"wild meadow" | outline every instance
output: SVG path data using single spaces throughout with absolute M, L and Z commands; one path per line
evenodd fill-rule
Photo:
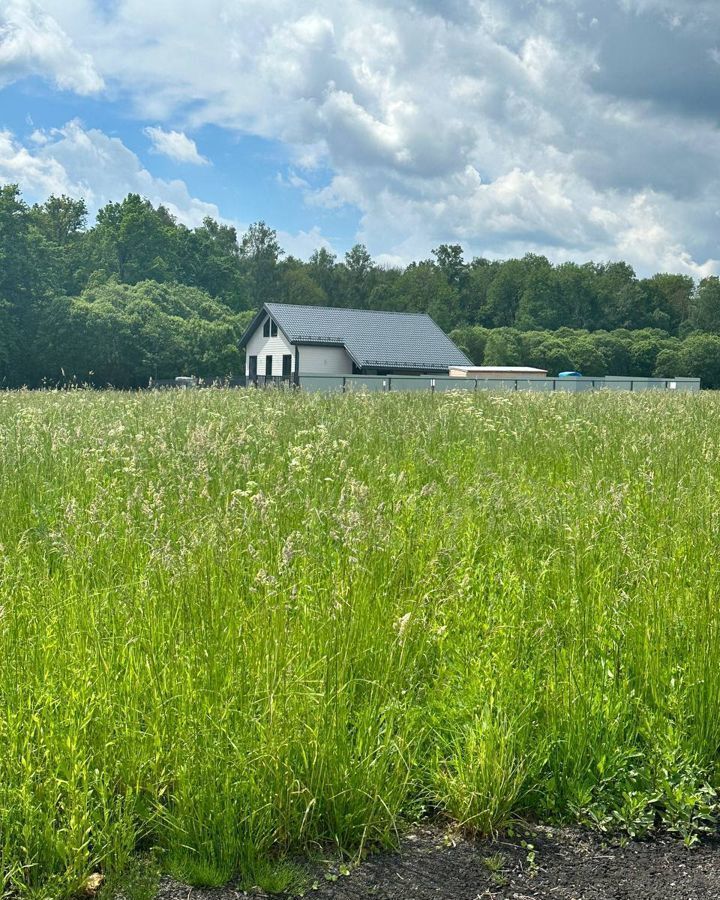
M 295 878 L 287 859 L 333 849 L 350 855 L 395 843 L 405 823 L 433 816 L 488 834 L 518 817 L 586 825 L 638 837 L 666 827 L 691 844 L 717 821 L 720 732 L 720 399 L 712 394 L 410 394 L 325 396 L 276 391 L 205 391 L 140 394 L 84 391 L 0 394 L 0 878 L 2 896 L 69 898 L 96 872 L 117 876 L 137 849 L 154 849 L 164 869 L 194 883 L 218 884 L 237 876 L 243 884 L 282 890 Z

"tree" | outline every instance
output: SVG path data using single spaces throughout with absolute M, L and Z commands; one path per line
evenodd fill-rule
M 565 263 L 555 268 L 554 273 L 556 300 L 557 321 L 560 325 L 578 329 L 595 329 L 601 320 L 601 312 L 597 292 L 597 278 L 593 264 L 578 265 L 574 263 Z
M 63 194 L 59 197 L 52 195 L 42 204 L 34 204 L 31 210 L 31 221 L 47 240 L 59 246 L 66 246 L 74 242 L 85 229 L 87 221 L 87 208 L 84 199 L 75 200 Z
M 528 352 L 524 359 L 525 363 L 547 370 L 549 374 L 556 375 L 561 371 L 566 370 L 574 366 L 568 341 L 561 338 L 552 332 L 546 332 L 531 333 L 536 337 L 535 345 Z
M 312 253 L 307 267 L 310 277 L 321 289 L 332 305 L 338 305 L 339 281 L 337 267 L 337 259 L 336 255 L 323 246 Z
M 676 334 L 680 326 L 689 319 L 694 292 L 694 283 L 692 278 L 687 275 L 662 273 L 642 281 L 641 285 L 647 296 L 647 305 L 652 311 L 650 315 L 652 323 L 660 326 Z
M 290 257 L 282 263 L 278 299 L 282 302 L 292 304 L 302 304 L 319 306 L 327 305 L 328 299 L 323 289 L 315 282 L 306 266 L 294 257 Z
M 515 324 L 517 328 L 529 330 L 535 328 L 554 329 L 563 324 L 562 311 L 558 307 L 556 286 L 552 268 L 546 257 L 526 257 L 524 261 L 527 271 L 516 313 Z
M 490 261 L 482 258 L 474 258 L 467 268 L 466 275 L 459 299 L 461 316 L 463 321 L 469 324 L 477 324 L 485 320 L 488 292 L 490 287 L 503 263 Z
M 21 353 L 17 322 L 11 306 L 8 302 L 0 300 L 0 389 L 16 383 L 16 366 Z
M 611 332 L 599 331 L 592 334 L 593 344 L 606 360 L 606 374 L 622 375 L 630 372 L 631 359 L 630 354 L 631 332 L 620 330 Z
M 411 312 L 427 312 L 444 330 L 450 330 L 456 317 L 458 295 L 456 290 L 447 280 L 437 265 L 428 260 L 420 263 L 411 263 L 395 281 L 393 309 Z
M 42 375 L 53 381 L 63 377 L 122 387 L 136 387 L 146 384 L 150 378 L 169 378 L 182 374 L 221 376 L 241 371 L 242 362 L 238 344 L 248 317 L 242 320 L 225 307 L 198 289 L 148 281 L 129 286 L 113 280 L 87 291 L 79 298 L 56 297 L 48 306 L 43 316 L 38 337 L 43 363 Z
M 650 320 L 646 294 L 641 287 L 631 266 L 623 262 L 615 262 L 595 267 L 599 299 L 600 317 L 596 327 L 606 328 L 625 328 L 629 329 L 642 328 L 653 324 Z
M 246 309 L 253 306 L 247 281 L 242 271 L 235 227 L 221 224 L 210 217 L 205 217 L 202 226 L 191 231 L 183 230 L 179 233 L 180 251 L 180 280 L 189 285 L 195 286 L 220 299 L 234 310 Z
M 684 369 L 682 349 L 664 349 L 658 354 L 653 375 L 660 378 L 671 378 L 675 376 L 679 376 Z
M 435 255 L 437 265 L 449 284 L 454 287 L 459 291 L 462 289 L 467 272 L 467 268 L 463 258 L 463 248 L 457 244 L 442 244 L 437 248 L 432 250 L 433 257 Z
M 91 245 L 95 252 L 96 267 L 104 270 L 109 275 L 115 275 L 120 282 L 131 284 L 148 279 L 159 281 L 172 280 L 178 272 L 179 228 L 170 213 L 162 205 L 155 209 L 150 202 L 136 194 L 129 194 L 121 203 L 109 203 L 99 211 Z
M 713 334 L 693 334 L 682 343 L 679 353 L 680 370 L 674 373 L 680 376 L 695 377 L 700 377 L 705 388 L 720 389 L 720 336 Z
M 715 334 L 720 333 L 720 278 L 712 276 L 701 281 L 697 292 L 691 314 L 692 323 L 698 330 Z
M 521 297 L 525 288 L 526 268 L 522 260 L 513 259 L 506 262 L 500 267 L 496 276 L 488 288 L 486 302 L 481 318 L 481 324 L 492 328 L 506 326 L 510 326 L 514 324 Z
M 648 335 L 639 335 L 633 339 L 630 348 L 630 367 L 626 374 L 642 377 L 651 377 L 655 369 L 659 353 L 664 349 L 668 349 L 668 341 Z
M 35 204 L 30 211 L 30 220 L 31 226 L 41 239 L 52 290 L 72 294 L 80 291 L 86 282 L 84 240 L 87 221 L 87 210 L 84 200 L 76 200 L 63 195 L 59 197 L 51 196 L 44 204 Z
M 455 329 L 450 332 L 449 336 L 458 347 L 477 365 L 482 365 L 486 344 L 489 336 L 492 332 L 481 326 L 466 326 Z
M 257 308 L 263 304 L 277 299 L 279 281 L 278 264 L 280 257 L 284 254 L 279 245 L 276 231 L 268 227 L 262 220 L 251 225 L 243 237 L 240 247 L 240 257 L 244 262 L 248 276 L 252 306 Z
M 50 288 L 51 255 L 45 252 L 45 242 L 39 234 L 32 229 L 30 211 L 22 199 L 17 185 L 8 185 L 0 188 L 0 305 L 3 309 L 2 320 L 6 333 L 0 340 L 6 383 L 15 386 L 32 383 L 35 336 L 38 311 L 48 296 Z
M 372 259 L 364 244 L 355 244 L 345 255 L 344 269 L 345 273 L 345 305 L 354 308 L 366 308 L 373 285 L 372 277 L 374 270 Z
M 608 355 L 602 347 L 598 345 L 591 335 L 581 333 L 570 344 L 571 369 L 582 372 L 584 376 L 595 377 L 600 377 L 610 374 L 608 364 Z
M 497 329 L 489 334 L 485 347 L 485 351 L 482 363 L 487 366 L 498 366 L 519 365 L 523 363 L 520 345 L 517 334 L 511 329 Z

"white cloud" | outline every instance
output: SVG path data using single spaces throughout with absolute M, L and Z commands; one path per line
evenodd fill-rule
M 160 126 L 144 128 L 144 132 L 151 140 L 154 152 L 164 155 L 177 162 L 198 165 L 209 165 L 209 160 L 200 154 L 194 141 L 181 131 L 165 131 Z
M 53 80 L 59 88 L 85 95 L 97 93 L 104 88 L 104 81 L 96 69 L 91 56 L 78 50 L 71 39 L 54 18 L 46 13 L 32 0 L 5 0 L 0 7 L 0 87 L 29 75 L 39 75 Z
M 218 206 L 191 196 L 183 180 L 166 180 L 155 177 L 143 166 L 137 156 L 120 141 L 96 129 L 86 129 L 79 121 L 71 121 L 62 128 L 43 133 L 44 141 L 39 144 L 35 136 L 33 148 L 26 147 L 9 132 L 0 132 L 0 182 L 18 182 L 29 201 L 42 201 L 50 194 L 65 194 L 85 198 L 91 216 L 108 201 L 119 201 L 129 193 L 139 193 L 156 205 L 162 204 L 182 222 L 191 227 L 199 226 L 205 217 L 221 218 Z
M 191 228 L 200 226 L 207 216 L 235 227 L 240 235 L 246 230 L 248 223 L 235 221 L 223 217 L 217 205 L 192 196 L 181 179 L 166 180 L 153 176 L 142 164 L 136 155 L 119 140 L 96 129 L 87 129 L 75 119 L 61 128 L 43 132 L 36 130 L 29 137 L 30 146 L 26 146 L 9 131 L 0 131 L 0 183 L 18 183 L 27 202 L 42 202 L 51 194 L 64 194 L 85 199 L 91 218 L 107 203 L 120 201 L 129 193 L 137 193 L 148 199 L 156 206 L 162 204 L 181 222 Z M 286 252 L 299 258 L 308 258 L 317 247 L 334 248 L 316 225 L 308 230 L 278 232 L 280 244 Z
M 278 238 L 280 245 L 286 253 L 299 259 L 308 259 L 314 251 L 322 247 L 334 252 L 334 248 L 328 239 L 323 236 L 319 227 L 316 226 L 307 231 L 303 230 L 294 233 L 278 230 Z
M 190 162 L 201 156 L 191 141 L 179 152 L 184 132 L 166 131 L 169 121 L 189 129 L 209 124 L 284 142 L 296 168 L 289 182 L 308 196 L 311 239 L 313 205 L 358 207 L 362 218 L 358 237 L 389 261 L 425 255 L 442 240 L 460 240 L 468 252 L 496 256 L 543 251 L 554 259 L 625 258 L 643 272 L 670 267 L 699 274 L 717 269 L 710 223 L 720 205 L 720 179 L 716 173 L 720 136 L 716 128 L 716 49 L 720 10 L 715 0 L 474 0 L 317 0 L 309 14 L 291 0 L 152 0 L 117 0 L 101 14 L 95 0 L 42 0 L 45 9 L 131 101 L 138 116 L 156 123 L 159 134 Z M 47 146 L 29 153 L 34 166 L 42 153 L 82 177 L 70 159 L 60 159 L 57 135 Z M 303 169 L 332 172 L 324 189 L 310 195 Z M 675 69 L 695 78 L 688 95 L 679 92 Z M 142 183 L 137 159 L 127 182 Z M 668 52 L 682 54 L 687 66 L 668 62 Z

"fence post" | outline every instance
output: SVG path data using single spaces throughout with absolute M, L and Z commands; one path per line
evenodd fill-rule
M 343 376 L 342 383 L 342 393 L 345 393 L 346 391 L 346 378 L 347 377 Z

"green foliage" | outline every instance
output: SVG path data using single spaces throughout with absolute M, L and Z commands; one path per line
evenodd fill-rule
M 277 297 L 279 276 L 278 271 L 278 262 L 283 253 L 277 240 L 276 232 L 261 221 L 250 226 L 243 238 L 239 250 L 239 256 L 245 264 L 251 293 L 255 306 L 260 306 L 264 303 L 274 301 Z
M 720 335 L 713 334 L 693 333 L 680 346 L 677 351 L 677 357 L 671 361 L 679 365 L 676 374 L 703 378 L 704 387 L 720 389 Z M 666 357 L 663 361 L 666 367 L 669 361 Z
M 307 262 L 285 256 L 275 231 L 262 221 L 252 224 L 240 238 L 233 227 L 208 218 L 193 230 L 177 222 L 170 212 L 133 193 L 102 208 L 89 228 L 84 200 L 55 196 L 28 209 L 15 185 L 0 188 L 0 384 L 6 387 L 57 382 L 61 368 L 68 378 L 107 380 L 118 387 L 143 384 L 161 372 L 170 376 L 189 369 L 215 375 L 240 371 L 243 361 L 228 341 L 236 341 L 215 309 L 206 320 L 203 308 L 174 335 L 166 306 L 150 309 L 161 295 L 149 290 L 148 283 L 196 288 L 224 307 L 227 321 L 268 301 L 427 313 L 479 363 L 540 365 L 554 372 L 571 367 L 589 375 L 622 374 L 650 376 L 655 371 L 698 374 L 709 387 L 720 383 L 711 344 L 695 341 L 697 333 L 720 334 L 720 280 L 706 277 L 697 287 L 688 275 L 662 274 L 641 280 L 627 263 L 553 265 L 543 256 L 532 255 L 500 262 L 477 258 L 466 260 L 459 244 L 440 244 L 429 259 L 413 262 L 403 268 L 378 266 L 365 246 L 357 243 L 339 260 L 324 247 L 315 251 Z M 144 285 L 145 307 L 141 312 L 134 297 L 128 315 L 120 302 L 98 302 L 88 310 L 87 298 L 104 285 Z M 682 352 L 676 339 L 694 339 Z M 108 358 L 98 360 L 102 347 Z
M 705 279 L 701 282 L 694 300 L 691 317 L 692 324 L 699 330 L 714 333 L 720 333 L 720 278 L 714 276 Z
M 71 375 L 82 382 L 128 387 L 146 384 L 149 375 L 155 378 L 170 378 L 179 373 L 202 375 L 227 375 L 241 371 L 241 359 L 238 346 L 245 322 L 224 306 L 197 289 L 176 285 L 163 285 L 150 281 L 127 286 L 112 280 L 97 287 L 88 289 L 78 298 L 57 297 L 48 307 L 38 337 L 38 345 L 45 361 L 47 377 L 55 381 Z

